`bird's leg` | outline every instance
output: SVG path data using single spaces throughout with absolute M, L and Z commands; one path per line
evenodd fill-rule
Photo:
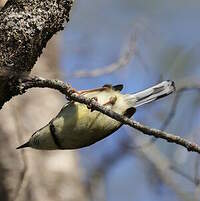
M 117 97 L 115 96 L 111 96 L 108 101 L 103 104 L 103 106 L 110 105 L 108 104 L 114 105 L 116 103 Z
M 103 106 L 110 105 L 108 104 L 114 105 L 117 99 L 117 97 L 116 96 L 112 96 L 112 98 L 111 96 L 107 102 L 103 104 Z M 92 110 L 90 111 L 92 112 L 94 110 L 91 105 L 87 105 L 87 108 Z M 96 97 L 92 97 L 91 100 L 94 100 L 98 102 L 98 98 Z
M 112 86 L 107 85 L 103 85 L 105 86 L 97 88 L 85 90 L 76 91 L 76 92 L 78 95 L 82 95 L 86 93 L 93 92 L 102 91 L 111 87 Z
M 112 88 L 112 85 L 107 84 L 101 87 L 92 89 L 80 90 L 79 91 L 74 88 L 71 88 L 70 92 L 73 93 L 75 93 L 79 95 L 83 95 L 83 94 L 91 92 L 102 91 L 106 89 Z
M 74 88 L 73 87 L 70 91 L 71 93 L 75 93 L 79 95 L 82 95 L 86 93 L 95 92 L 99 91 L 100 92 L 106 89 L 108 89 L 112 88 L 112 85 L 104 85 L 103 87 L 95 88 L 94 89 L 82 90 L 79 91 Z M 115 97 L 116 96 L 112 97 L 105 103 L 103 105 L 111 104 L 114 105 L 116 101 L 117 98 Z M 98 101 L 97 97 L 92 97 L 94 98 L 90 98 L 96 101 Z M 89 110 L 90 108 L 92 112 L 93 111 L 90 105 L 87 106 Z

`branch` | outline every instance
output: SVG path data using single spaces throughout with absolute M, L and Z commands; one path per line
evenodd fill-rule
M 152 164 L 156 171 L 155 172 L 160 178 L 165 183 L 176 193 L 176 195 L 180 197 L 180 200 L 187 201 L 193 200 L 191 198 L 191 194 L 187 192 L 184 188 L 185 185 L 180 185 L 180 183 L 177 178 L 174 174 L 173 175 L 171 170 L 172 164 L 170 161 L 156 146 L 152 144 L 152 145 L 153 146 L 138 150 L 140 151 L 135 153 L 142 157 Z M 173 172 L 181 174 L 181 176 L 182 176 L 188 180 L 189 179 L 185 174 L 184 176 L 182 172 L 175 172 L 173 168 Z M 139 138 L 137 138 L 137 141 L 140 143 L 143 141 Z
M 147 126 L 143 125 L 138 122 L 134 120 L 132 120 L 113 111 L 105 107 L 98 104 L 98 102 L 92 99 L 87 98 L 83 96 L 73 93 L 73 89 L 70 85 L 58 80 L 50 80 L 42 78 L 36 77 L 25 77 L 27 78 L 22 78 L 18 80 L 19 84 L 12 87 L 16 86 L 15 91 L 19 94 L 23 94 L 28 89 L 37 87 L 42 88 L 50 88 L 55 89 L 59 91 L 63 94 L 67 96 L 70 100 L 77 101 L 77 102 L 85 104 L 89 106 L 94 110 L 98 111 L 118 121 L 122 122 L 122 123 L 138 130 L 142 132 L 143 134 L 163 139 L 171 143 L 175 143 L 184 147 L 189 151 L 200 153 L 200 146 L 181 137 L 156 129 L 151 128 Z
M 190 80 L 190 84 L 187 84 L 187 86 L 184 84 L 180 85 L 176 90 L 176 94 L 175 94 L 174 98 L 170 111 L 165 120 L 162 124 L 160 128 L 160 130 L 166 130 L 169 125 L 173 119 L 176 114 L 177 110 L 177 107 L 181 97 L 184 92 L 193 90 L 194 91 L 200 91 L 200 85 L 197 80 L 197 82 L 191 82 Z M 138 147 L 139 148 L 143 147 L 144 146 L 148 146 L 155 142 L 156 142 L 157 139 L 156 138 L 152 138 L 150 141 Z

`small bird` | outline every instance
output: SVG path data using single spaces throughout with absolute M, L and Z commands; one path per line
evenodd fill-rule
M 91 111 L 91 109 L 84 104 L 72 101 L 69 101 L 61 110 L 56 117 L 51 120 L 47 125 L 40 129 L 36 131 L 26 143 L 16 148 L 19 149 L 29 147 L 44 150 L 67 149 L 76 149 L 88 146 L 97 142 L 103 139 L 111 134 L 117 130 L 122 126 L 122 123 L 107 116 L 97 111 Z M 175 85 L 173 81 L 164 81 L 156 85 L 147 89 L 134 94 L 122 94 L 120 93 L 123 88 L 123 85 L 105 85 L 99 88 L 80 91 L 76 92 L 80 95 L 96 100 L 100 104 L 116 112 L 129 118 L 135 113 L 137 107 L 153 101 L 170 94 L 175 91 Z

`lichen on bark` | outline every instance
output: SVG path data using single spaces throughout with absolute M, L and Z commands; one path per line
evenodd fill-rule
M 73 0 L 44 0 L 46 1 L 36 0 L 32 1 L 26 0 L 8 0 L 5 5 L 0 11 L 0 109 L 3 105 L 3 104 L 15 95 L 16 95 L 16 91 L 11 89 L 12 86 L 8 82 L 15 76 L 19 77 L 25 74 L 29 74 L 34 65 L 41 54 L 47 43 L 52 36 L 59 31 L 64 29 L 64 24 L 69 21 L 69 13 L 72 6 Z M 17 83 L 11 83 L 16 85 Z

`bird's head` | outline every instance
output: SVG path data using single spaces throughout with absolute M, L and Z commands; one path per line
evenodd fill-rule
M 47 125 L 46 126 L 42 128 L 35 132 L 27 142 L 16 148 L 18 149 L 30 147 L 30 148 L 39 149 L 43 149 L 48 150 L 57 149 L 57 147 L 53 139 L 51 134 L 50 127 L 51 126 Z

